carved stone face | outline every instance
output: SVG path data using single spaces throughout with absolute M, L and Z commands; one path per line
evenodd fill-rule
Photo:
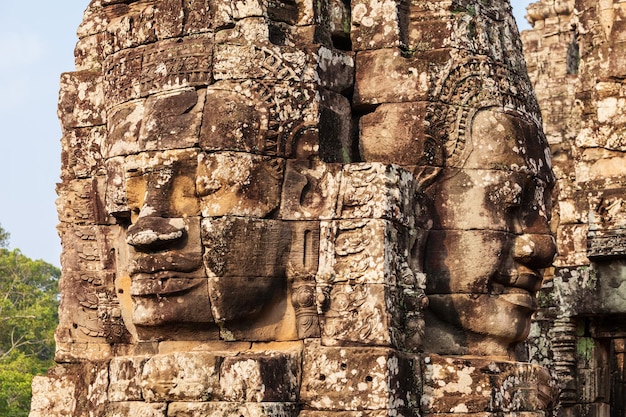
M 427 291 L 434 320 L 429 324 L 434 332 L 444 328 L 436 339 L 441 346 L 442 353 L 466 353 L 468 348 L 474 354 L 506 355 L 511 344 L 522 340 L 528 335 L 531 315 L 537 308 L 535 293 L 541 286 L 543 269 L 550 265 L 557 250 L 548 225 L 550 213 L 550 194 L 553 182 L 546 145 L 540 141 L 536 127 L 520 117 L 492 110 L 482 110 L 474 117 L 467 156 L 461 168 L 445 168 L 435 185 L 430 190 L 434 203 L 434 225 L 429 236 L 425 258 L 425 269 L 428 278 Z M 440 335 L 452 335 L 453 341 Z
M 281 321 L 285 315 L 286 285 L 285 270 L 291 234 L 287 226 L 276 221 L 257 218 L 278 204 L 280 196 L 280 170 L 266 158 L 226 152 L 211 154 L 192 149 L 146 152 L 111 159 L 108 179 L 110 200 L 118 200 L 120 205 L 110 204 L 109 211 L 117 217 L 122 225 L 120 237 L 116 243 L 117 259 L 118 291 L 126 295 L 126 323 L 134 327 L 139 339 L 218 339 L 218 327 L 232 326 L 257 339 L 272 339 L 284 334 Z M 248 212 L 253 216 L 244 219 L 230 214 Z M 250 328 L 262 328 L 261 335 Z

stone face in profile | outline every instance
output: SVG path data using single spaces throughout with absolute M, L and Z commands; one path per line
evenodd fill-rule
M 536 293 L 541 286 L 543 269 L 550 266 L 556 253 L 555 242 L 548 225 L 551 212 L 550 194 L 554 181 L 551 171 L 547 143 L 542 145 L 537 127 L 522 116 L 491 109 L 478 111 L 472 121 L 464 158 L 455 166 L 443 168 L 432 189 L 435 222 L 428 239 L 425 258 L 425 271 L 429 277 L 426 291 L 430 301 L 430 310 L 435 321 L 429 331 L 438 332 L 438 319 L 451 326 L 445 332 L 456 337 L 455 343 L 437 348 L 450 353 L 473 353 L 506 356 L 511 344 L 525 339 L 529 332 L 531 315 L 537 308 Z M 454 332 L 454 326 L 467 332 Z

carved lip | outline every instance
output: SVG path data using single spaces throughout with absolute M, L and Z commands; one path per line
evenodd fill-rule
M 503 293 L 499 294 L 499 297 L 504 300 L 511 304 L 526 308 L 531 311 L 536 311 L 538 308 L 538 304 L 535 296 L 527 291 L 517 288 L 509 288 L 505 289 Z
M 529 292 L 533 294 L 540 289 L 543 281 L 543 276 L 539 272 L 520 265 L 516 269 L 508 271 L 505 273 L 500 274 L 496 277 L 496 281 L 506 287 L 513 288 L 518 288 Z
M 200 274 L 198 270 L 191 273 L 184 273 L 177 271 L 160 271 L 155 273 L 141 273 L 131 275 L 131 287 L 130 291 L 132 296 L 142 296 L 169 295 L 187 291 L 206 282 L 206 276 Z
M 193 253 L 186 253 L 166 252 L 157 254 L 138 254 L 132 258 L 129 267 L 129 271 L 130 275 L 143 274 L 155 275 L 160 274 L 166 275 L 170 273 L 178 274 L 183 273 L 191 273 L 197 270 L 203 266 L 201 254 Z
M 507 271 L 507 273 L 499 274 L 496 278 L 497 283 L 494 288 L 499 297 L 511 304 L 525 308 L 532 312 L 538 310 L 538 303 L 535 294 L 541 287 L 543 279 L 542 274 L 523 265 L 517 265 L 515 269 Z

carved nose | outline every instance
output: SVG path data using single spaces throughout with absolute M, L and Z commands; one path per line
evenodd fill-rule
M 182 218 L 143 217 L 142 217 L 139 217 L 135 224 L 131 225 L 128 230 L 126 240 L 127 243 L 139 249 L 150 250 L 162 249 L 174 245 L 183 239 L 186 233 L 184 221 Z
M 519 262 L 527 266 L 534 268 L 545 268 L 551 265 L 557 252 L 555 240 L 553 236 L 549 234 L 522 234 L 516 238 L 513 250 L 513 257 Z

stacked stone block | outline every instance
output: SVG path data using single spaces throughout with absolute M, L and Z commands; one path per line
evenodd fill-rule
M 624 7 L 621 2 L 573 1 L 540 1 L 528 7 L 528 18 L 534 29 L 521 33 L 529 70 L 544 117 L 544 129 L 550 141 L 558 183 L 555 194 L 554 223 L 560 253 L 554 263 L 554 278 L 546 282 L 540 296 L 541 307 L 531 334 L 529 349 L 531 359 L 548 365 L 559 385 L 559 407 L 561 415 L 619 415 L 623 413 L 623 367 L 620 363 L 621 341 L 624 333 L 622 317 L 626 310 L 621 290 L 623 286 L 623 241 L 624 149 L 619 138 L 623 136 L 624 50 Z
M 445 238 L 461 230 L 473 249 L 471 262 L 452 270 L 473 275 L 484 253 L 488 266 L 536 243 L 512 241 L 528 231 L 512 231 L 507 209 L 524 205 L 534 237 L 547 243 L 545 193 L 551 186 L 551 171 L 538 125 L 540 120 L 527 77 L 509 4 L 502 1 L 407 2 L 391 1 L 157 0 L 93 0 L 86 10 L 76 49 L 76 71 L 62 75 L 59 113 L 63 128 L 62 181 L 58 187 L 59 230 L 63 243 L 60 323 L 57 333 L 57 367 L 35 381 L 31 416 L 310 416 L 361 417 L 519 413 L 542 417 L 551 404 L 551 387 L 541 367 L 515 362 L 510 349 L 525 335 L 507 336 L 480 349 L 461 339 L 473 331 L 455 323 L 450 348 L 434 313 L 426 318 L 427 288 L 442 306 L 450 294 L 464 300 L 487 300 L 483 309 L 463 311 L 475 324 L 509 317 L 510 309 L 532 310 L 532 287 L 502 297 L 515 307 L 499 310 L 488 303 L 502 295 L 482 281 L 454 295 L 439 282 L 446 259 Z M 475 191 L 492 189 L 478 230 L 459 218 L 486 203 Z M 538 264 L 551 256 L 551 242 L 516 257 Z M 439 193 L 431 185 L 437 181 L 448 184 L 469 177 L 467 184 Z M 456 246 L 457 256 L 470 258 L 461 244 Z M 461 195 L 463 187 L 474 190 L 471 198 Z M 541 279 L 532 270 L 523 279 Z M 422 268 L 431 267 L 431 282 Z

